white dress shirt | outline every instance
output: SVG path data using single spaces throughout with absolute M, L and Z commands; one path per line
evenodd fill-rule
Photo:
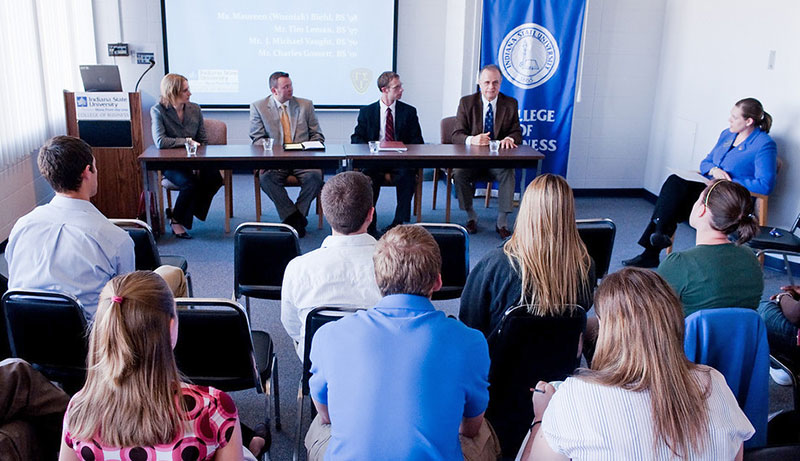
M 380 115 L 380 128 L 379 141 L 385 141 L 386 113 L 387 107 L 391 111 L 393 118 L 393 125 L 396 129 L 396 121 L 397 117 L 396 110 L 396 101 L 389 106 L 385 105 L 382 99 L 379 99 L 379 103 L 380 109 L 379 113 Z M 397 133 L 395 128 L 395 138 L 397 138 Z
M 496 126 L 497 108 L 497 96 L 492 101 L 488 101 L 485 96 L 481 95 L 482 105 L 482 129 L 480 134 L 482 134 L 485 127 L 486 114 L 490 105 L 492 108 L 493 114 L 493 118 Z M 470 146 L 471 140 L 474 136 L 467 136 L 465 144 Z
M 302 361 L 304 349 L 305 320 L 308 313 L 316 307 L 324 306 L 337 307 L 370 308 L 376 305 L 382 297 L 375 281 L 373 257 L 376 240 L 368 234 L 327 236 L 320 248 L 295 258 L 288 264 L 284 274 L 281 304 L 281 321 L 289 336 L 295 341 L 296 351 Z
M 134 243 L 127 232 L 113 224 L 88 201 L 57 195 L 48 204 L 38 207 L 18 220 L 12 228 L 5 254 L 9 268 L 9 289 L 35 289 L 64 292 L 76 296 L 90 318 L 94 315 L 101 290 L 112 277 L 135 271 Z

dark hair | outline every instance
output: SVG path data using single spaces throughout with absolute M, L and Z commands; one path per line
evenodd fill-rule
M 399 78 L 399 74 L 391 71 L 386 71 L 379 76 L 377 80 L 377 86 L 381 91 L 390 84 L 393 79 Z
M 346 171 L 336 175 L 324 184 L 321 194 L 321 202 L 325 218 L 334 230 L 343 234 L 351 234 L 359 230 L 364 223 L 370 210 L 373 206 L 373 198 L 372 183 L 369 177 L 360 172 Z
M 82 174 L 88 164 L 90 171 L 94 171 L 93 163 L 94 159 L 91 147 L 84 141 L 78 138 L 67 136 L 56 136 L 46 141 L 44 145 L 40 148 L 37 160 L 38 166 L 41 173 L 56 192 L 79 191 L 82 181 Z
M 289 74 L 285 72 L 279 71 L 275 71 L 277 72 L 272 73 L 269 78 L 269 88 L 272 89 L 277 87 L 278 82 L 279 78 L 289 78 Z
M 754 120 L 754 124 L 764 132 L 769 133 L 772 123 L 772 116 L 764 110 L 762 104 L 756 98 L 746 98 L 738 101 L 735 105 L 741 109 L 742 115 L 745 119 L 750 118 Z
M 737 234 L 737 244 L 742 244 L 752 239 L 760 229 L 754 211 L 753 200 L 748 190 L 744 186 L 725 179 L 712 181 L 701 194 L 701 198 L 712 215 L 711 227 L 727 235 Z

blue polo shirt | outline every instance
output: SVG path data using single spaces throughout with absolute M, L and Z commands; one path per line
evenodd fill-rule
M 488 403 L 489 354 L 486 341 L 481 333 L 436 310 L 427 298 L 414 295 L 392 295 L 383 298 L 374 309 L 365 310 L 328 324 L 318 330 L 312 341 L 310 390 L 313 400 L 327 405 L 331 421 L 331 438 L 325 456 L 326 460 L 352 459 L 415 460 L 462 460 L 458 431 L 462 417 L 474 417 L 484 412 Z

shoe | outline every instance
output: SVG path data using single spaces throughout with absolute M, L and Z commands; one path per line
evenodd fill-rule
M 505 226 L 503 227 L 497 227 L 496 225 L 496 231 L 503 240 L 504 240 L 511 236 L 512 234 Z
M 191 235 L 187 232 L 185 231 L 180 233 L 176 232 L 172 226 L 175 225 L 179 225 L 181 224 L 173 220 L 171 220 L 170 224 L 170 228 L 171 232 L 175 235 L 176 238 L 181 239 L 192 239 Z
M 256 458 L 260 459 L 263 454 L 270 450 L 271 444 L 271 433 L 269 427 L 262 423 L 257 424 L 253 431 L 255 436 L 263 438 L 265 440 L 265 444 L 260 453 L 252 453 Z
M 388 232 L 395 227 L 396 227 L 403 224 L 402 222 L 392 222 L 390 225 L 381 230 L 381 235 L 382 235 Z
M 786 371 L 782 369 L 770 367 L 770 376 L 775 383 L 781 386 L 788 386 L 792 385 L 792 379 Z
M 650 242 L 654 249 L 660 250 L 672 246 L 673 243 L 671 238 L 665 234 L 659 232 L 655 232 L 650 235 Z
M 306 219 L 300 212 L 296 211 L 283 220 L 283 224 L 287 224 L 296 230 L 299 238 L 303 238 L 306 234 L 305 228 L 307 223 Z
M 660 261 L 658 255 L 652 256 L 643 253 L 631 259 L 621 261 L 623 266 L 645 268 L 654 268 L 658 267 Z
M 476 234 L 478 231 L 477 221 L 475 220 L 468 220 L 465 226 L 465 228 L 469 234 Z

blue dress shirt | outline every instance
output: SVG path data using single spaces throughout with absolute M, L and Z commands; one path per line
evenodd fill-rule
M 472 418 L 484 412 L 488 403 L 488 379 L 489 363 L 488 346 L 482 334 L 436 310 L 427 298 L 414 295 L 390 295 L 382 299 L 375 308 L 358 312 L 326 325 L 318 330 L 312 341 L 310 390 L 314 400 L 327 405 L 331 423 L 331 437 L 325 456 L 325 460 L 354 459 L 411 460 L 461 460 L 462 456 L 458 433 L 462 417 Z
M 88 201 L 57 195 L 47 204 L 38 207 L 18 220 L 12 228 L 5 254 L 9 268 L 9 289 L 34 289 L 64 292 L 76 296 L 90 319 L 96 310 L 100 292 L 111 277 L 135 271 L 135 257 L 133 241 L 125 231 L 113 224 Z
M 709 154 L 700 164 L 700 172 L 705 175 L 714 167 L 720 168 L 728 173 L 733 181 L 743 185 L 751 192 L 768 195 L 775 186 L 777 158 L 776 144 L 769 135 L 756 127 L 753 132 L 739 146 L 733 147 L 733 143 L 737 135 L 726 129 L 722 131 L 716 144 Z

